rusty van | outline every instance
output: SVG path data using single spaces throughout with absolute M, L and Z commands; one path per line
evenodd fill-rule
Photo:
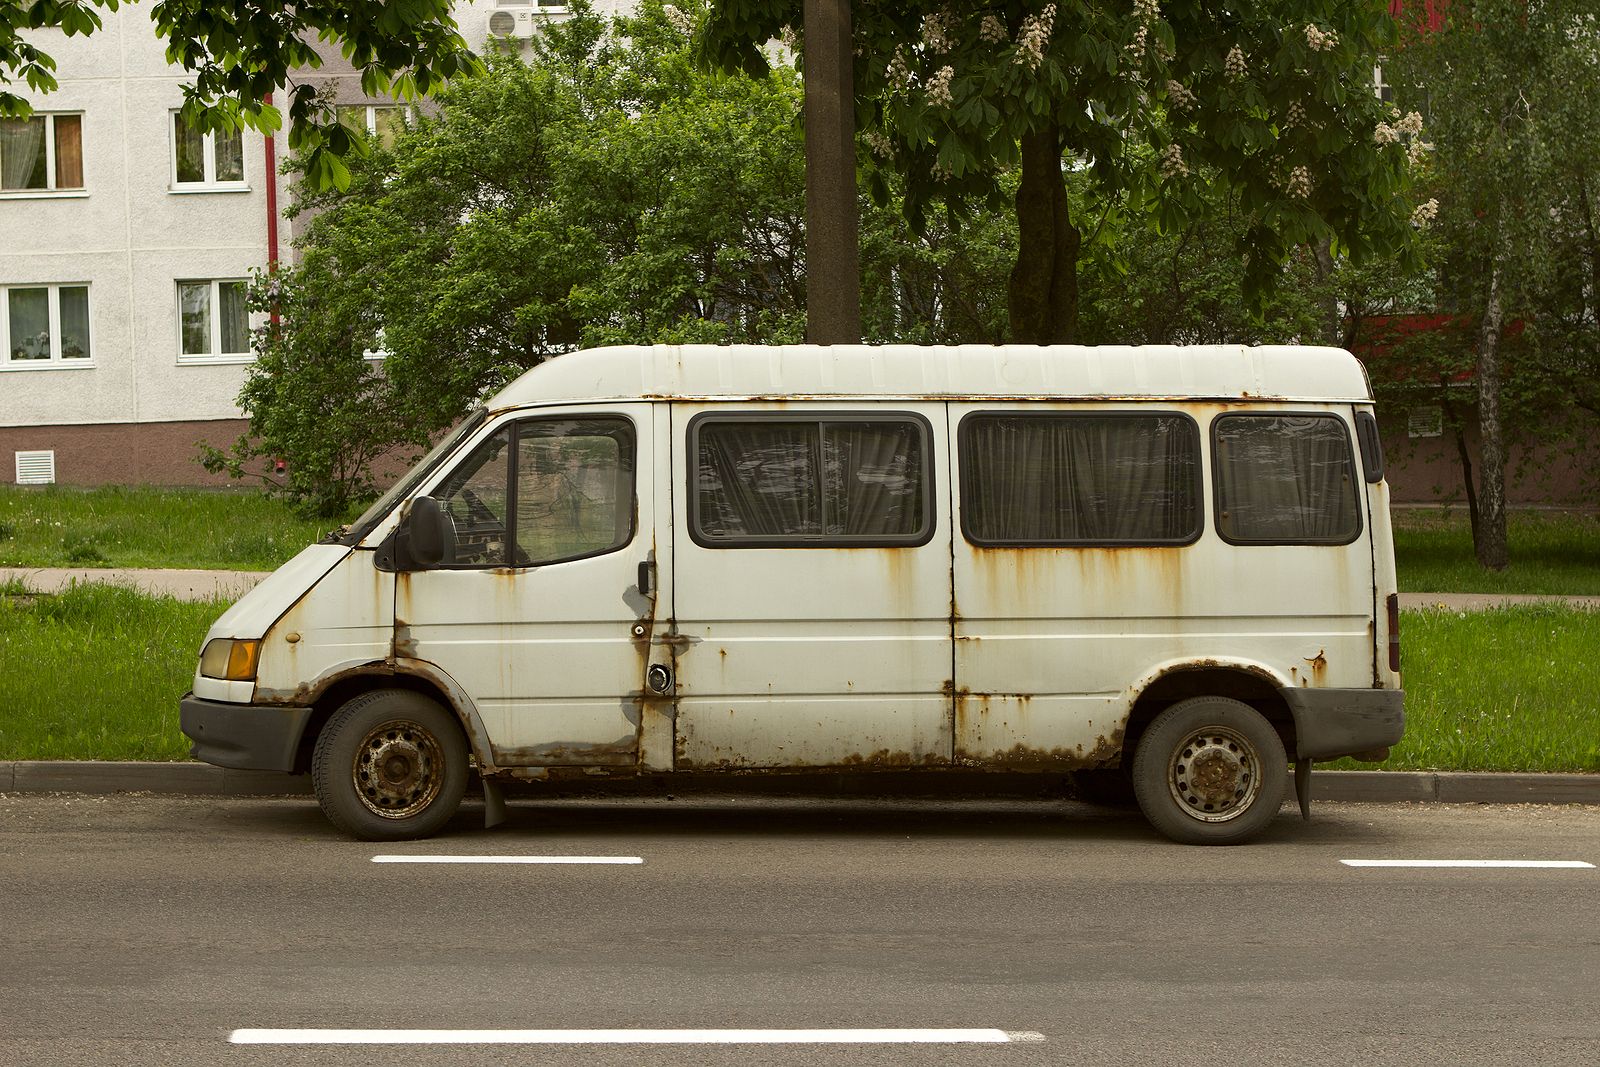
M 222 766 L 308 773 L 330 821 L 360 839 L 408 839 L 437 832 L 457 808 L 471 773 L 481 775 L 492 820 L 505 778 L 890 770 L 1096 773 L 1123 776 L 1151 824 L 1179 842 L 1232 844 L 1255 836 L 1281 811 L 1291 774 L 1304 811 L 1314 760 L 1381 760 L 1403 732 L 1396 582 L 1383 460 L 1368 379 L 1347 351 L 1308 347 L 616 346 L 559 356 L 522 375 L 466 420 L 356 521 L 309 547 L 245 595 L 210 628 L 180 719 L 197 758 Z

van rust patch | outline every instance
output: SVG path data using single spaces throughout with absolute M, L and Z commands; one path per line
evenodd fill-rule
M 1320 687 L 1325 685 L 1328 665 L 1324 650 L 1320 650 L 1314 657 L 1305 658 L 1305 662 L 1309 663 L 1312 684 Z
M 498 766 L 535 765 L 562 765 L 573 766 L 596 765 L 615 765 L 632 766 L 636 761 L 637 736 L 631 733 L 614 741 L 601 743 L 572 741 L 559 741 L 530 746 L 494 747 L 495 762 Z

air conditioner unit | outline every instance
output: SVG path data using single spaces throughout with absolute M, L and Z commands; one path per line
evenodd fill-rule
M 530 7 L 499 8 L 490 12 L 488 22 L 488 34 L 491 39 L 527 40 L 532 38 L 536 32 L 538 8 Z

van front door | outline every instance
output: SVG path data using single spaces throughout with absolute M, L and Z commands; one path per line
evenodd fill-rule
M 430 490 L 456 526 L 453 554 L 437 569 L 399 574 L 395 602 L 395 656 L 431 663 L 455 680 L 474 701 L 489 738 L 495 765 L 634 765 L 639 762 L 645 649 L 656 611 L 651 579 L 655 544 L 652 404 L 624 404 L 505 420 Z
M 677 766 L 681 769 L 826 766 L 889 767 L 948 763 L 950 756 L 950 563 L 944 405 L 890 402 L 878 405 L 743 403 L 673 407 L 674 505 L 673 646 L 677 672 Z

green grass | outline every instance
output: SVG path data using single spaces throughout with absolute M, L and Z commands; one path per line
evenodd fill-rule
M 1393 515 L 1399 588 L 1407 592 L 1435 592 L 1600 595 L 1600 515 L 1553 512 L 1511 512 L 1507 529 L 1512 564 L 1499 574 L 1480 567 L 1474 559 L 1469 521 L 1464 509 L 1394 509 Z
M 225 606 L 221 601 L 190 603 L 146 596 L 115 586 L 79 585 L 58 596 L 24 596 L 19 583 L 0 585 L 0 759 L 164 760 L 185 758 L 188 746 L 178 729 L 177 700 L 189 688 L 203 634 Z M 1402 623 L 1408 723 L 1406 736 L 1384 767 L 1389 769 L 1600 772 L 1600 691 L 1582 681 L 1600 643 L 1600 612 L 1536 605 L 1465 614 L 1435 611 L 1406 612 Z
M 308 522 L 293 515 L 286 505 L 256 492 L 125 488 L 74 489 L 70 488 L 0 486 L 0 567 L 131 567 L 271 570 L 326 533 L 336 522 Z
M 177 700 L 189 689 L 204 633 L 227 605 L 221 600 L 192 603 L 143 595 L 123 586 L 82 584 L 56 596 L 26 596 L 18 582 L 0 584 L 0 759 L 172 760 L 186 758 L 189 743 L 179 732 Z

